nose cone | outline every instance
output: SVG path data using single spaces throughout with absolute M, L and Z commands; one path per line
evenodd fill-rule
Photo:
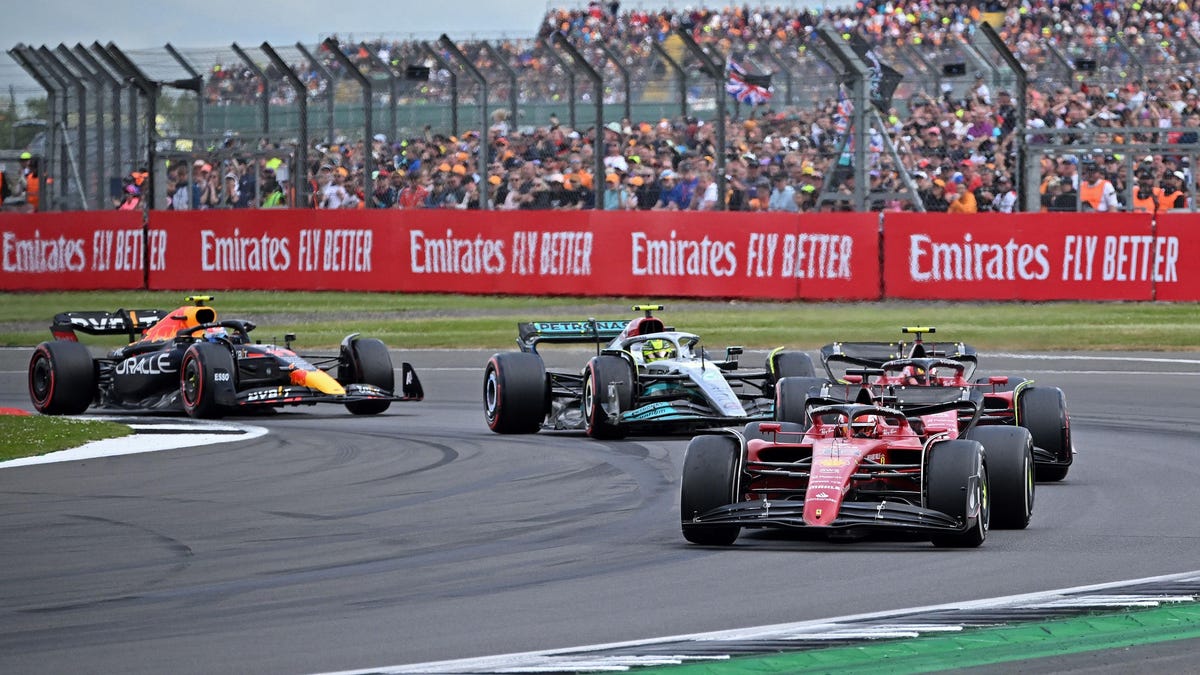
M 293 384 L 307 387 L 331 395 L 345 395 L 346 391 L 336 380 L 327 373 L 321 370 L 308 371 L 297 369 L 291 372 L 290 380 Z

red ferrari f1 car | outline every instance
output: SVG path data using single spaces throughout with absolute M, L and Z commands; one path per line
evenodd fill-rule
M 287 335 L 283 346 L 252 341 L 250 335 L 256 324 L 245 320 L 219 320 L 215 309 L 207 305 L 211 296 L 188 296 L 189 304 L 170 311 L 156 309 L 64 312 L 56 315 L 51 329 L 55 339 L 37 345 L 28 368 L 28 388 L 34 407 L 43 414 L 80 414 L 92 405 L 111 408 L 153 410 L 183 410 L 192 417 L 209 418 L 258 409 L 317 403 L 342 403 L 352 414 L 379 414 L 395 401 L 422 400 L 424 391 L 415 372 L 408 362 L 402 364 L 401 395 L 394 394 L 395 375 L 389 352 L 381 341 L 352 334 L 343 339 L 337 356 L 300 356 L 290 348 L 295 335 Z M 75 330 L 94 335 L 127 334 L 132 342 L 97 358 L 77 338 Z
M 934 327 L 905 327 L 901 332 L 916 336 L 911 343 L 839 342 L 821 347 L 821 360 L 827 375 L 827 381 L 801 380 L 780 386 L 781 394 L 790 402 L 790 406 L 776 406 L 776 419 L 796 421 L 802 413 L 803 401 L 810 389 L 821 386 L 821 396 L 846 401 L 858 400 L 864 388 L 872 398 L 886 405 L 895 386 L 938 386 L 976 389 L 983 395 L 982 412 L 977 424 L 1019 426 L 1028 429 L 1033 437 L 1036 474 L 1038 481 L 1061 481 L 1066 477 L 1074 458 L 1069 416 L 1063 391 L 1057 387 L 1035 386 L 1032 379 L 1003 375 L 977 376 L 978 357 L 975 348 L 961 342 L 933 344 L 922 339 L 924 335 L 936 332 Z
M 938 546 L 979 547 L 991 526 L 1023 530 L 1030 521 L 1034 499 L 1032 440 L 1028 431 L 1022 427 L 976 426 L 983 402 L 977 392 L 955 388 L 902 387 L 892 406 L 808 397 L 802 422 L 750 423 L 742 431 L 730 430 L 694 438 L 686 449 L 680 495 L 682 533 L 689 542 L 708 545 L 732 545 L 743 528 L 780 528 L 846 538 L 873 532 L 888 532 L 928 539 Z

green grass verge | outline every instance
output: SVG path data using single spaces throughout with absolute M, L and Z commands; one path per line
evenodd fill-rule
M 133 432 L 128 426 L 110 422 L 38 415 L 23 416 L 17 415 L 0 415 L 0 461 L 18 458 L 43 455 L 48 453 L 77 447 L 91 441 L 125 436 Z
M 811 350 L 834 340 L 899 340 L 901 325 L 936 325 L 939 338 L 968 342 L 981 349 L 1065 350 L 1200 350 L 1200 305 L 1189 303 L 1054 302 L 1038 303 L 881 302 L 835 303 L 656 300 L 667 307 L 660 315 L 672 326 L 701 335 L 711 348 L 734 344 L 755 348 L 786 346 Z M 300 348 L 330 348 L 350 331 L 381 339 L 392 348 L 457 348 L 508 349 L 514 346 L 517 321 L 549 319 L 623 318 L 635 316 L 629 306 L 648 299 L 439 295 L 425 294 L 231 291 L 213 293 L 220 317 L 249 319 L 259 324 L 255 336 L 266 341 L 296 332 Z M 50 337 L 48 327 L 54 313 L 70 310 L 115 310 L 119 308 L 173 308 L 183 303 L 183 292 L 64 292 L 60 293 L 0 293 L 0 346 L 32 346 Z M 84 338 L 88 344 L 114 347 L 124 342 L 123 337 Z

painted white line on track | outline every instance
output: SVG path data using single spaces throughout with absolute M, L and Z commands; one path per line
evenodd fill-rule
M 1092 361 L 1138 362 L 1155 363 L 1168 363 L 1200 365 L 1200 359 L 1167 358 L 1163 357 L 1117 356 L 1074 354 L 1065 355 L 1051 354 L 1035 354 L 1005 353 L 1001 352 L 993 353 L 980 353 L 979 357 L 994 358 L 1010 358 L 1030 360 L 1059 360 Z
M 989 610 L 1014 607 L 1079 605 L 1087 600 L 1065 597 L 1069 595 L 1130 586 L 1198 578 L 1200 571 L 1182 573 L 978 600 L 853 615 L 816 620 L 594 645 L 552 650 L 522 652 L 492 656 L 331 672 L 323 675 L 345 675 L 484 672 L 571 672 L 578 663 L 597 660 L 586 654 L 603 650 L 628 649 L 668 643 L 691 642 L 786 640 L 822 638 L 842 639 L 853 631 L 868 631 L 867 638 L 891 637 L 893 633 L 902 638 L 928 631 L 942 632 L 958 630 L 953 626 L 898 623 L 882 623 L 883 620 L 919 613 L 952 610 L 966 611 Z M 1098 597 L 1100 607 L 1157 606 L 1167 603 L 1197 601 L 1193 596 L 1113 594 Z M 605 664 L 607 670 L 627 670 L 631 665 L 613 659 Z M 849 627 L 847 622 L 882 621 L 872 633 L 867 626 Z M 720 656 L 704 660 L 723 660 Z
M 268 433 L 267 428 L 231 422 L 212 422 L 200 421 L 156 423 L 131 423 L 127 417 L 87 416 L 80 419 L 114 421 L 126 424 L 134 429 L 135 433 L 124 437 L 99 440 L 74 448 L 38 456 L 21 458 L 0 462 L 0 469 L 68 461 L 73 461 L 218 444 L 257 438 Z M 140 429 L 170 432 L 140 434 L 136 432 Z

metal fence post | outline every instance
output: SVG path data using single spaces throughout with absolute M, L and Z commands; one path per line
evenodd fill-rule
M 1027 99 L 1028 77 L 1024 67 L 991 26 L 985 22 L 980 24 L 980 32 L 1005 62 L 1016 77 L 1015 95 L 1016 99 L 1016 118 L 1014 124 L 1014 137 L 1013 141 L 1016 145 L 1017 175 L 1014 182 L 1018 197 L 1018 210 L 1025 211 L 1036 210 L 1041 205 L 1033 200 L 1037 190 L 1028 184 L 1026 173 L 1030 164 L 1027 157 L 1027 146 L 1025 130 L 1027 119 Z
M 687 91 L 687 74 L 680 64 L 656 41 L 651 41 L 651 47 L 676 74 L 680 111 L 680 117 L 686 117 L 688 114 Z
M 363 176 L 364 198 L 367 202 L 367 208 L 373 208 L 366 192 L 374 186 L 369 185 L 375 162 L 370 142 L 373 135 L 373 111 L 372 88 L 370 80 L 365 76 L 341 50 L 338 41 L 333 38 L 326 38 L 323 43 L 326 47 L 359 84 L 362 89 L 364 108 L 364 139 Z
M 301 43 L 297 42 L 295 46 L 327 83 L 326 116 L 326 131 L 325 143 L 331 143 L 334 137 L 335 126 L 334 117 L 335 92 L 337 80 L 331 72 Z
M 489 208 L 488 197 L 490 186 L 487 180 L 488 174 L 490 147 L 488 136 L 488 84 L 486 79 L 457 46 L 446 34 L 442 34 L 438 40 L 439 45 L 454 57 L 463 68 L 481 86 L 479 155 L 476 168 L 480 178 L 479 184 L 480 204 L 481 211 Z
M 99 78 L 106 82 L 111 91 L 112 143 L 112 151 L 107 154 L 107 160 L 108 170 L 112 176 L 120 175 L 121 123 L 121 90 L 125 86 L 123 82 L 115 77 L 106 66 L 102 63 L 80 43 L 75 46 L 73 51 L 80 60 L 88 65 Z M 101 166 L 99 180 L 101 184 L 99 190 L 101 203 L 108 197 L 107 178 L 104 166 Z M 100 122 L 101 134 L 105 125 L 101 116 Z
M 376 53 L 369 48 L 366 42 L 360 42 L 359 46 L 366 52 L 371 63 L 382 69 L 389 82 L 389 118 L 390 132 L 387 137 L 394 142 L 398 132 L 397 116 L 398 94 L 398 78 L 389 64 L 380 59 Z M 370 147 L 373 138 L 366 138 L 366 147 Z
M 504 70 L 509 81 L 509 112 L 514 124 L 518 121 L 519 116 L 518 97 L 519 86 L 517 73 L 508 62 L 502 53 L 488 41 L 482 41 L 482 47 Z
M 604 210 L 604 198 L 607 187 L 604 160 L 604 152 L 601 148 L 604 129 L 603 98 L 603 78 L 597 70 L 592 68 L 561 32 L 555 32 L 550 36 L 551 42 L 556 40 L 572 60 L 572 68 L 576 67 L 581 68 L 592 81 L 595 101 L 594 147 L 593 158 L 595 210 Z M 572 112 L 572 128 L 575 129 L 574 116 Z
M 262 132 L 264 137 L 268 136 L 270 132 L 269 107 L 270 95 L 270 81 L 264 70 L 255 63 L 236 42 L 231 44 L 231 48 L 235 53 L 255 75 L 259 78 L 263 85 L 263 91 L 260 97 L 260 103 L 262 115 Z
M 624 117 L 632 122 L 631 99 L 631 77 L 628 69 L 604 42 L 597 42 L 596 45 L 602 52 L 610 63 L 617 69 L 621 76 L 623 81 L 624 105 Z
M 156 209 L 156 194 L 159 188 L 156 184 L 154 167 L 157 142 L 156 120 L 157 116 L 157 100 L 160 88 L 160 83 L 150 80 L 133 61 L 126 56 L 114 43 L 110 42 L 106 47 L 106 51 L 110 54 L 147 101 L 146 120 L 146 143 L 145 166 L 150 175 L 146 179 L 148 184 L 143 190 L 149 210 Z
M 92 84 L 96 101 L 96 144 L 95 161 L 92 166 L 95 172 L 93 176 L 95 183 L 95 194 L 97 206 L 103 208 L 105 193 L 103 182 L 104 169 L 105 137 L 105 126 L 103 118 L 103 98 L 102 93 L 103 83 L 100 77 L 94 73 L 71 52 L 64 44 L 60 44 L 56 50 L 65 63 L 72 67 L 77 76 Z M 86 156 L 87 146 L 82 135 L 80 143 L 84 160 L 83 165 L 87 166 Z M 82 119 L 80 123 L 82 129 L 86 127 L 86 119 Z
M 201 90 L 197 96 L 197 135 L 202 137 L 205 133 L 205 98 L 202 91 L 204 79 L 202 74 L 193 67 L 169 42 L 164 47 L 166 50 L 187 73 L 190 77 L 198 79 L 201 84 Z
M 576 86 L 575 71 L 566 61 L 549 43 L 545 37 L 539 42 L 542 49 L 562 68 L 566 75 L 568 84 L 568 124 L 573 129 L 577 127 L 576 114 Z
M 296 92 L 299 118 L 299 146 L 297 150 L 297 157 L 293 170 L 292 183 L 295 187 L 295 199 L 294 208 L 306 204 L 308 185 L 307 175 L 308 169 L 308 154 L 309 136 L 307 106 L 307 93 L 305 85 L 291 68 L 265 40 L 259 47 L 268 58 L 284 75 Z
M 58 103 L 58 89 L 56 83 L 43 73 L 31 49 L 20 43 L 7 52 L 46 92 L 50 118 L 44 150 L 40 158 L 41 166 L 41 193 L 38 207 L 38 211 L 51 211 L 60 203 L 54 196 L 51 181 L 55 184 L 60 183 L 57 173 L 60 169 L 53 160 L 54 146 L 56 135 L 55 111 Z
M 717 112 L 716 127 L 717 132 L 716 143 L 716 179 L 719 197 L 717 201 L 716 210 L 725 210 L 726 178 L 726 130 L 727 114 L 725 82 L 726 76 L 724 58 L 717 59 L 699 45 L 685 29 L 679 27 L 676 32 L 694 56 L 703 63 L 703 70 L 712 78 L 715 88 L 714 94 Z
M 458 77 L 452 64 L 448 61 L 429 43 L 422 43 L 423 50 L 443 69 L 449 73 L 451 98 L 451 134 L 457 136 L 460 128 L 459 119 L 459 109 L 460 101 L 458 83 Z M 486 138 L 486 127 L 481 133 L 481 137 Z

